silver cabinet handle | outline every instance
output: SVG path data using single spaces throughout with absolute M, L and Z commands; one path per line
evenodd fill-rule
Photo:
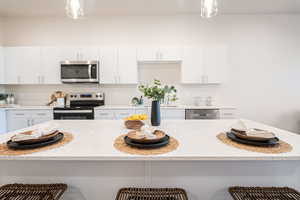
M 28 118 L 27 120 L 27 126 L 29 127 L 30 126 L 30 122 Z
M 34 124 L 34 119 L 31 119 L 31 126 L 35 125 Z

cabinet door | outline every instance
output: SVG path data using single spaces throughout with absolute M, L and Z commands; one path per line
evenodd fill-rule
M 5 66 L 6 72 L 5 76 L 7 85 L 8 84 L 35 84 L 39 83 L 41 70 L 41 55 L 40 48 L 38 47 L 9 47 L 5 48 Z
M 185 49 L 184 47 L 183 54 L 181 80 L 182 83 L 192 83 L 190 84 L 197 83 L 202 83 L 203 75 L 203 58 L 202 49 L 198 47 L 186 47 Z
M 118 83 L 125 84 L 137 84 L 138 82 L 138 73 L 137 56 L 137 52 L 135 48 L 119 48 L 118 53 Z
M 60 52 L 60 56 L 61 60 L 60 61 L 70 60 L 71 61 L 79 60 L 80 55 L 79 54 L 79 48 L 75 47 L 56 47 L 59 52 Z
M 29 126 L 30 126 L 30 122 L 31 118 L 30 117 L 26 111 L 7 111 L 7 120 L 8 130 L 11 131 L 12 131 L 25 128 Z
M 161 109 L 161 113 L 162 119 L 173 120 L 184 120 L 185 118 L 185 110 L 183 109 Z
M 232 119 L 236 118 L 236 110 L 234 109 L 220 109 L 220 119 Z
M 0 108 L 0 134 L 6 133 L 7 132 L 6 125 L 7 127 L 6 116 L 6 112 L 5 110 L 1 110 Z
M 138 61 L 144 62 L 151 61 L 149 62 L 153 61 L 157 61 L 159 58 L 159 48 L 155 48 L 151 47 L 149 48 L 139 48 L 137 51 L 137 57 Z
M 80 47 L 79 50 L 79 60 L 99 60 L 99 48 L 95 47 Z
M 223 82 L 226 75 L 227 63 L 227 48 L 224 46 L 213 46 L 211 47 L 205 47 L 205 51 L 204 49 L 203 54 L 204 76 L 204 83 L 219 83 Z
M 4 84 L 5 83 L 5 79 L 4 72 L 5 74 L 4 61 L 4 54 L 3 47 L 0 47 L 0 84 Z
M 135 110 L 133 109 L 123 109 L 125 110 L 121 109 L 123 110 L 116 110 L 114 111 L 115 115 L 115 119 L 119 120 L 122 119 L 123 119 L 132 115 L 135 114 Z
M 100 51 L 100 60 L 99 58 L 100 66 L 100 83 L 105 84 L 113 84 L 118 82 L 117 65 L 118 54 L 118 50 L 117 48 L 113 48 L 109 47 L 107 48 L 101 48 Z
M 113 120 L 114 118 L 114 111 L 110 110 L 95 110 L 95 119 L 98 120 Z
M 181 48 L 173 47 L 161 47 L 159 50 L 159 60 L 164 61 L 181 61 L 182 59 L 182 53 L 183 53 Z
M 61 48 L 55 47 L 46 47 L 41 49 L 41 55 L 42 71 L 41 80 L 43 84 L 59 84 L 61 83 L 60 76 L 60 62 L 64 59 Z
M 35 110 L 30 112 L 31 116 L 31 122 L 30 124 L 31 126 L 42 123 L 53 120 L 53 111 L 51 110 Z

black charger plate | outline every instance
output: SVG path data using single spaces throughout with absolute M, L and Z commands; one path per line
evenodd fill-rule
M 227 137 L 236 142 L 249 145 L 256 146 L 261 146 L 268 147 L 273 146 L 278 144 L 279 140 L 277 137 L 270 139 L 266 141 L 257 141 L 247 140 L 237 137 L 234 133 L 230 132 L 227 132 Z
M 139 148 L 148 149 L 159 148 L 164 146 L 168 144 L 169 142 L 169 138 L 170 138 L 167 134 L 162 141 L 154 143 L 140 143 L 133 141 L 129 138 L 127 137 L 129 136 L 125 136 L 124 139 L 125 143 L 131 146 Z
M 37 148 L 53 144 L 58 142 L 63 139 L 64 135 L 63 133 L 59 133 L 59 134 L 52 138 L 52 139 L 42 142 L 38 143 L 26 144 L 22 144 L 15 142 L 14 142 L 10 140 L 7 142 L 7 146 L 12 149 L 20 150 L 31 149 Z

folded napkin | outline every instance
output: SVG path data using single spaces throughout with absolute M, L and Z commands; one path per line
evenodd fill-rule
M 263 130 L 255 128 L 248 128 L 246 124 L 242 121 L 240 120 L 230 127 L 234 130 L 239 132 L 239 134 L 242 134 L 248 136 L 254 137 L 269 138 L 274 138 L 275 136 L 275 134 L 267 130 Z
M 20 141 L 35 139 L 37 139 L 43 136 L 46 136 L 52 134 L 58 130 L 58 128 L 57 124 L 53 123 L 50 123 L 46 124 L 42 124 L 37 126 L 36 129 L 33 130 L 20 133 L 17 134 L 12 137 L 11 140 L 15 142 Z

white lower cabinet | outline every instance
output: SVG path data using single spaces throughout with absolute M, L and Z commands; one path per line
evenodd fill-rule
M 0 134 L 8 132 L 7 131 L 7 127 L 6 129 L 7 124 L 6 119 L 6 112 L 5 110 L 1 110 L 0 108 Z
M 232 119 L 236 118 L 236 109 L 228 108 L 226 109 L 220 109 L 220 119 Z
M 184 120 L 185 118 L 185 109 L 163 109 L 165 108 L 161 109 L 161 117 L 162 119 L 173 120 Z
M 144 108 L 146 109 L 109 109 L 99 110 L 95 110 L 95 119 L 98 120 L 113 120 L 111 119 L 120 120 L 130 116 L 134 114 L 148 114 L 148 109 Z
M 6 115 L 7 117 L 7 121 L 8 131 L 12 131 L 24 128 L 48 121 L 53 120 L 53 114 L 52 110 L 8 110 Z

